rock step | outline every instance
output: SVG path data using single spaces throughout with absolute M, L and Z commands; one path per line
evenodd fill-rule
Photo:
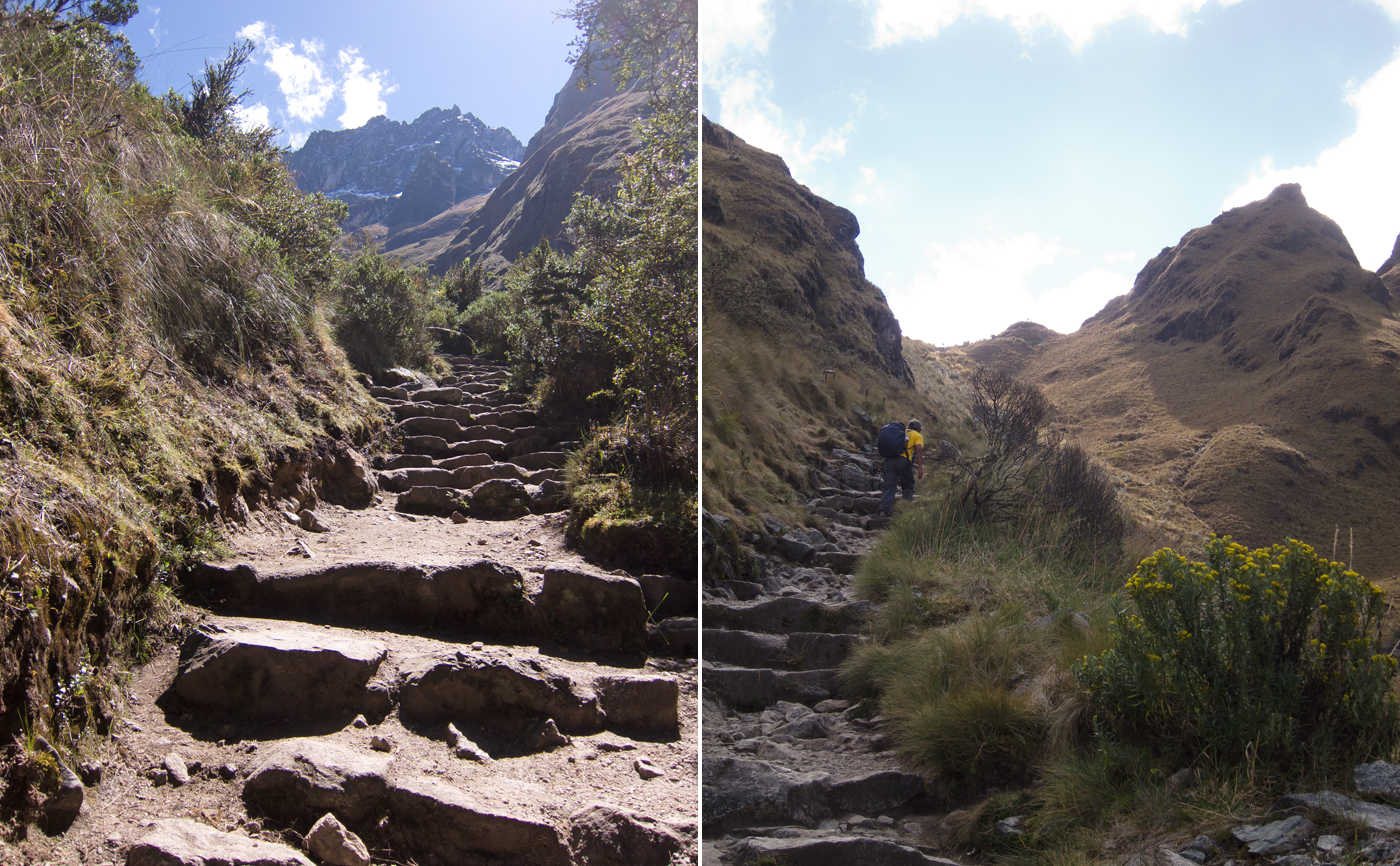
M 388 755 L 366 754 L 326 739 L 305 738 L 282 741 L 268 750 L 245 782 L 241 795 L 251 810 L 303 831 L 325 812 L 336 812 L 350 829 L 391 847 L 399 858 L 426 866 L 457 864 L 522 864 L 526 866 L 565 866 L 572 863 L 610 863 L 667 864 L 685 848 L 685 832 L 613 805 L 593 804 L 564 817 L 553 805 L 550 790 L 536 783 L 479 778 L 466 786 L 423 775 Z
M 468 490 L 485 481 L 493 479 L 516 479 L 528 484 L 539 485 L 545 481 L 563 482 L 564 471 L 560 469 L 549 468 L 532 471 L 512 462 L 484 465 L 469 465 L 454 469 L 432 467 L 395 469 L 379 472 L 377 478 L 381 488 L 390 492 L 403 493 L 416 486 L 448 487 L 463 490 Z M 465 455 L 470 458 L 478 455 Z
M 451 644 L 423 639 L 407 641 L 391 633 L 369 634 L 273 620 L 217 618 L 192 633 L 182 644 L 180 664 L 172 688 L 177 699 L 212 723 L 287 720 L 343 727 L 360 713 L 377 724 L 396 709 L 406 724 L 467 723 L 501 733 L 519 732 L 537 719 L 553 719 L 563 733 L 586 735 L 606 730 L 647 732 L 672 737 L 679 735 L 679 686 L 673 675 L 557 659 L 529 648 Z
M 803 838 L 772 838 L 757 836 L 744 839 L 733 848 L 730 862 L 735 866 L 755 866 L 763 863 L 811 866 L 840 866 L 857 863 L 867 866 L 962 866 L 958 862 L 924 853 L 913 847 L 891 839 L 823 833 Z
M 406 436 L 403 443 L 403 453 L 423 455 L 440 458 L 464 454 L 487 454 L 498 460 L 506 456 L 507 451 L 506 443 L 498 440 L 480 440 L 450 443 L 440 436 L 430 435 Z
M 481 439 L 489 439 L 507 443 L 534 437 L 546 437 L 549 428 L 534 426 L 510 428 L 478 423 L 464 428 L 457 420 L 439 417 L 412 417 L 399 422 L 394 429 L 406 436 L 438 436 L 451 443 Z
M 488 407 L 476 404 L 455 406 L 413 402 L 401 402 L 389 407 L 399 422 L 418 417 L 451 419 L 462 425 L 469 426 L 478 424 L 499 426 L 512 428 L 533 425 L 537 419 L 536 413 L 531 410 L 496 411 Z
M 774 635 L 744 631 L 706 628 L 703 632 L 704 660 L 734 666 L 753 668 L 776 668 L 794 670 L 821 670 L 838 668 L 855 645 L 861 642 L 861 637 L 852 634 L 798 633 Z
M 703 606 L 703 616 L 707 628 L 723 628 L 772 634 L 790 634 L 796 632 L 813 632 L 858 634 L 862 624 L 874 607 L 868 602 L 825 603 L 798 596 L 786 596 L 774 598 L 760 598 L 749 601 L 721 599 L 706 599 Z
M 813 670 L 776 670 L 768 668 L 739 667 L 706 661 L 701 668 L 705 691 L 725 702 L 728 706 L 747 712 L 754 712 L 783 701 L 812 706 L 839 695 L 839 669 Z
M 487 479 L 465 491 L 461 488 L 422 485 L 410 487 L 398 496 L 395 506 L 396 510 L 405 513 L 417 513 L 450 516 L 455 512 L 479 519 L 513 519 L 529 513 L 551 513 L 567 509 L 566 487 L 563 481 L 545 477 L 536 484 L 527 484 L 513 477 Z M 562 470 L 542 470 L 531 477 L 539 476 L 546 472 L 558 474 Z
M 305 562 L 262 572 L 247 564 L 218 565 L 202 564 L 192 568 L 185 583 L 231 612 L 283 618 L 290 617 L 349 626 L 379 628 L 403 626 L 444 630 L 467 639 L 505 638 L 552 641 L 568 647 L 606 653 L 637 653 L 646 646 L 647 607 L 641 584 L 635 579 L 561 566 L 546 567 L 541 581 L 527 589 L 525 577 L 517 569 L 482 558 L 447 567 L 427 567 L 391 562 L 361 562 L 323 566 Z
M 702 813 L 707 836 L 731 828 L 745 828 L 778 823 L 794 823 L 812 827 L 838 813 L 877 815 L 905 805 L 925 789 L 921 777 L 896 770 L 883 770 L 864 773 L 834 781 L 827 772 L 798 772 L 768 761 L 728 756 L 711 758 L 707 756 L 703 766 L 702 789 Z M 845 860 L 779 860 L 785 863 L 882 863 L 856 856 Z M 811 721 L 815 714 L 808 713 L 805 718 Z

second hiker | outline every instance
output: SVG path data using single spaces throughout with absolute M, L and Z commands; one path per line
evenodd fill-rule
M 907 426 L 898 422 L 892 422 L 881 429 L 877 442 L 879 453 L 884 458 L 883 469 L 883 485 L 880 506 L 880 515 L 892 518 L 897 486 L 902 489 L 904 500 L 912 500 L 916 478 L 921 479 L 923 475 L 923 441 L 920 421 L 912 418 Z

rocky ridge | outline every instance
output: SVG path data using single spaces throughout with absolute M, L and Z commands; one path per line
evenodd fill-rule
M 1298 184 L 1284 184 L 1260 201 L 1227 211 L 1154 257 L 1140 272 L 1130 293 L 1115 299 L 1073 334 L 1063 336 L 1024 322 L 991 340 L 943 352 L 1006 370 L 1041 387 L 1055 404 L 1068 433 L 1116 471 L 1124 501 L 1142 528 L 1141 547 L 1179 546 L 1197 554 L 1207 531 L 1230 535 L 1253 548 L 1296 537 L 1337 558 L 1353 549 L 1356 569 L 1384 586 L 1400 571 L 1400 530 L 1385 516 L 1400 508 L 1400 489 L 1394 482 L 1400 467 L 1400 405 L 1393 399 L 1400 377 L 1400 328 L 1391 287 L 1399 276 L 1394 261 L 1384 264 L 1385 278 L 1362 267 L 1338 225 L 1309 206 Z
M 936 855 L 928 833 L 942 821 L 940 797 L 926 789 L 924 778 L 901 770 L 890 734 L 868 706 L 839 698 L 838 667 L 861 638 L 862 623 L 876 608 L 854 598 L 850 582 L 861 555 L 872 548 L 889 519 L 878 516 L 880 459 L 872 452 L 834 448 L 823 466 L 811 469 L 815 496 L 807 502 L 808 512 L 826 519 L 829 532 L 785 526 L 770 518 L 745 539 L 750 557 L 742 564 L 721 554 L 715 537 L 730 531 L 728 518 L 705 513 L 701 536 L 707 562 L 703 596 L 703 727 L 702 806 L 705 860 L 745 866 L 770 858 L 780 863 L 951 864 Z
M 487 194 L 518 166 L 525 146 L 505 127 L 490 127 L 470 113 L 463 114 L 455 104 L 451 109 L 430 108 L 412 122 L 398 122 L 379 115 L 357 129 L 313 132 L 302 147 L 285 157 L 303 193 L 320 192 L 351 206 L 347 226 L 417 224 L 473 196 Z
M 585 89 L 580 89 L 581 75 L 576 69 L 555 99 L 542 128 L 532 136 L 518 166 L 475 211 L 469 212 L 444 249 L 427 262 L 439 274 L 466 259 L 484 264 L 489 271 L 500 273 L 543 238 L 556 248 L 570 248 L 562 231 L 576 192 L 605 196 L 613 190 L 622 156 L 638 146 L 632 123 L 646 111 L 647 94 L 634 88 L 619 88 L 609 79 L 596 81 Z M 392 238 L 387 250 L 394 251 Z
M 702 198 L 705 249 L 712 262 L 735 258 L 728 279 L 707 281 L 705 303 L 735 319 L 742 327 L 785 330 L 787 340 L 811 332 L 829 349 L 851 354 L 872 368 L 884 371 L 905 385 L 913 386 L 913 376 L 903 356 L 900 326 L 880 289 L 865 277 L 863 256 L 856 242 L 861 226 L 853 213 L 816 195 L 793 179 L 782 158 L 751 146 L 731 132 L 706 118 L 703 122 L 704 172 Z
M 139 672 L 129 690 L 126 720 L 103 758 L 86 764 L 70 798 L 53 797 L 45 813 L 55 837 L 37 838 L 19 851 L 21 862 L 244 864 L 371 863 L 669 864 L 696 861 L 694 802 L 696 766 L 695 587 L 686 580 L 603 571 L 564 549 L 559 521 L 561 444 L 505 386 L 505 368 L 455 358 L 456 375 L 435 383 L 410 374 L 375 391 L 399 418 L 402 447 L 346 475 L 362 506 L 296 509 L 297 496 L 272 499 L 286 512 L 276 524 L 238 540 L 239 556 L 196 568 L 187 581 L 212 607 L 179 646 Z

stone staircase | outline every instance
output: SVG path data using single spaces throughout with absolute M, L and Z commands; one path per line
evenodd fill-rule
M 374 508 L 335 514 L 325 535 L 301 533 L 289 557 L 238 559 L 196 567 L 187 581 L 215 610 L 182 644 L 176 670 L 159 702 L 177 743 L 207 771 L 181 787 L 237 786 L 244 809 L 266 838 L 299 839 L 328 813 L 364 842 L 375 862 L 450 864 L 695 863 L 696 707 L 694 582 L 666 576 L 631 576 L 600 569 L 563 550 L 562 529 L 564 448 L 505 385 L 509 372 L 500 365 L 453 357 L 454 375 L 437 383 L 409 382 L 373 390 L 398 420 L 401 448 L 372 460 L 383 500 Z M 169 783 L 160 792 L 167 815 L 185 814 Z M 171 837 L 205 831 L 161 824 Z
M 503 390 L 510 373 L 504 365 L 458 357 L 450 359 L 454 373 L 433 388 L 412 380 L 393 387 L 372 387 L 372 394 L 391 409 L 402 437 L 402 451 L 377 459 L 381 489 L 399 494 L 398 507 L 402 511 L 511 518 L 530 511 L 539 513 L 564 509 L 563 465 L 568 452 L 550 449 L 551 431 L 536 424 L 536 414 L 525 406 L 526 396 Z
M 882 719 L 840 697 L 838 667 L 856 644 L 872 605 L 854 598 L 850 581 L 862 554 L 871 549 L 889 521 L 879 516 L 879 458 L 837 449 L 812 477 L 819 494 L 808 502 L 809 511 L 826 519 L 828 531 L 785 527 L 770 518 L 748 541 L 755 546 L 756 574 L 717 580 L 703 591 L 703 778 L 704 861 L 742 866 L 762 862 L 799 863 L 944 864 L 925 843 L 925 830 L 937 820 L 922 778 L 901 770 Z M 725 531 L 725 519 L 706 514 L 711 531 Z

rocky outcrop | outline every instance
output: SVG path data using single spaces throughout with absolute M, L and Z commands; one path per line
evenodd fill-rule
M 1376 271 L 1386 286 L 1392 293 L 1400 291 L 1400 236 L 1397 236 L 1397 240 L 1389 257 Z
M 638 145 L 632 124 L 645 112 L 647 94 L 631 88 L 620 90 L 609 80 L 599 80 L 584 90 L 579 90 L 580 74 L 576 71 L 556 97 L 542 129 L 532 137 L 519 166 L 461 226 L 445 251 L 434 260 L 431 268 L 440 273 L 468 257 L 498 273 L 544 238 L 557 248 L 569 248 L 561 232 L 577 191 L 605 196 L 614 188 L 622 156 Z
M 453 167 L 433 151 L 428 151 L 419 160 L 411 176 L 405 185 L 393 209 L 385 219 L 388 225 L 421 223 L 456 204 L 456 179 Z
M 1259 201 L 1226 211 L 1153 257 L 1138 275 L 1130 292 L 1111 301 L 1072 335 L 1052 335 L 1024 325 L 965 351 L 973 357 L 1041 387 L 1071 434 L 1119 473 L 1125 484 L 1120 499 L 1138 523 L 1167 529 L 1156 541 L 1193 554 L 1208 532 L 1231 536 L 1250 547 L 1266 546 L 1292 536 L 1327 551 L 1339 526 L 1352 528 L 1357 540 L 1353 568 L 1374 579 L 1387 577 L 1400 563 L 1400 525 L 1387 518 L 1400 504 L 1400 406 L 1393 397 L 1400 384 L 1400 331 L 1391 287 L 1361 264 L 1337 223 L 1310 207 L 1298 184 L 1283 184 Z
M 707 281 L 706 300 L 742 325 L 762 330 L 777 329 L 790 332 L 796 340 L 810 334 L 824 349 L 853 354 L 866 363 L 912 386 L 913 378 L 904 358 L 900 326 L 880 289 L 865 278 L 863 256 L 856 242 L 861 227 L 853 213 L 816 195 L 793 179 L 782 158 L 750 146 L 732 133 L 707 119 L 703 120 L 704 176 L 702 203 L 705 251 L 720 261 L 738 255 L 723 278 Z
M 380 222 L 421 222 L 455 203 L 492 191 L 518 164 L 525 148 L 508 129 L 491 127 L 455 106 L 450 109 L 430 109 L 409 124 L 377 116 L 358 129 L 313 132 L 301 148 L 285 158 L 303 192 L 321 192 L 350 205 L 349 226 L 360 226 Z

